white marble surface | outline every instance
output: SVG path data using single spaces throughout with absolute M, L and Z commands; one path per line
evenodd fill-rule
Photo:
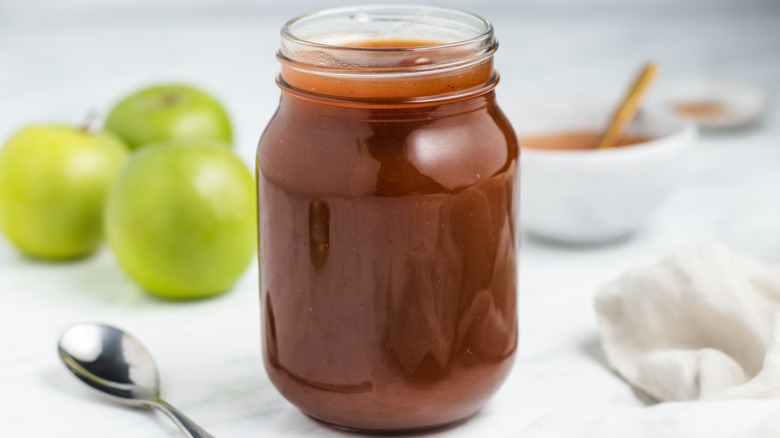
M 58 265 L 23 258 L 0 236 L 0 435 L 11 437 L 163 437 L 180 435 L 166 419 L 151 413 L 107 403 L 65 371 L 55 352 L 58 335 L 69 323 L 99 319 L 124 327 L 136 334 L 154 354 L 163 375 L 163 395 L 218 437 L 340 436 L 310 420 L 279 396 L 265 375 L 260 359 L 257 269 L 253 266 L 230 293 L 214 300 L 186 303 L 161 302 L 145 294 L 122 273 L 108 248 L 85 260 Z M 644 402 L 606 368 L 598 339 L 591 297 L 598 286 L 632 266 L 648 263 L 676 250 L 710 240 L 722 240 L 743 251 L 771 261 L 780 261 L 780 118 L 775 110 L 759 128 L 704 136 L 696 146 L 684 183 L 641 231 L 630 239 L 607 246 L 572 248 L 524 239 L 521 252 L 520 349 L 515 368 L 503 387 L 476 418 L 440 436 L 519 436 L 524 428 L 543 415 L 563 409 L 606 406 L 640 406 Z M 204 86 L 223 98 L 236 121 L 239 155 L 251 165 L 256 140 L 275 107 L 278 92 L 273 82 L 278 27 L 289 17 L 335 3 L 295 0 L 283 2 L 195 0 L 191 1 L 3 0 L 0 4 L 0 136 L 3 140 L 22 124 L 51 119 L 77 123 L 89 110 L 105 111 L 120 94 L 151 81 L 182 79 Z M 636 67 L 652 56 L 664 65 L 664 80 L 692 73 L 714 73 L 748 77 L 776 87 L 780 78 L 780 4 L 775 1 L 675 0 L 474 2 L 447 2 L 479 13 L 494 21 L 501 44 L 497 62 L 503 78 L 498 91 L 501 101 L 574 95 L 609 99 L 617 96 Z

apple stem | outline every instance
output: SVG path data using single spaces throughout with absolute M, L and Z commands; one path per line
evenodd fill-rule
M 88 112 L 79 128 L 82 133 L 88 134 L 94 132 L 94 124 L 98 116 L 97 111 L 93 110 Z
M 171 92 L 167 94 L 162 98 L 163 105 L 169 107 L 176 106 L 179 102 L 181 99 L 181 95 L 175 92 Z

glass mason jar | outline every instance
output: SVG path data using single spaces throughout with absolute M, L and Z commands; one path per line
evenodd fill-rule
M 409 432 L 449 426 L 470 417 L 498 389 L 511 368 L 517 345 L 516 286 L 518 147 L 512 127 L 496 104 L 494 89 L 499 79 L 492 66 L 497 45 L 491 24 L 476 15 L 449 9 L 411 6 L 360 6 L 326 10 L 294 19 L 283 26 L 278 84 L 282 91 L 279 107 L 260 138 L 257 155 L 263 347 L 265 366 L 272 382 L 288 400 L 312 417 L 336 427 L 368 432 Z

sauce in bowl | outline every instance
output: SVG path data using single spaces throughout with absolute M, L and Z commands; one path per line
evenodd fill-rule
M 523 137 L 519 137 L 519 143 L 522 148 L 536 149 L 541 150 L 555 150 L 564 151 L 596 149 L 600 137 L 600 133 L 585 131 L 565 131 L 565 132 Z M 652 138 L 647 136 L 632 135 L 621 138 L 614 147 L 621 147 L 633 145 L 651 140 Z

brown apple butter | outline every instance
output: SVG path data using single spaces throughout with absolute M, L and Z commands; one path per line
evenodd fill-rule
M 472 15 L 446 9 L 386 6 L 357 8 L 363 15 L 353 38 L 338 45 L 304 41 L 294 34 L 311 15 L 289 22 L 283 31 L 282 68 L 278 81 L 283 92 L 276 112 L 260 139 L 257 156 L 263 352 L 267 374 L 282 395 L 310 416 L 337 427 L 372 432 L 404 432 L 442 427 L 467 419 L 497 390 L 511 368 L 517 345 L 516 280 L 518 149 L 515 133 L 495 102 L 492 56 L 496 46 L 489 23 Z M 402 43 L 388 43 L 388 37 L 361 40 L 366 16 L 394 14 L 398 20 L 419 19 L 421 9 L 437 27 L 436 17 L 445 13 L 483 26 L 480 33 L 464 43 L 430 45 L 426 40 L 404 37 Z M 319 13 L 339 15 L 343 9 Z

